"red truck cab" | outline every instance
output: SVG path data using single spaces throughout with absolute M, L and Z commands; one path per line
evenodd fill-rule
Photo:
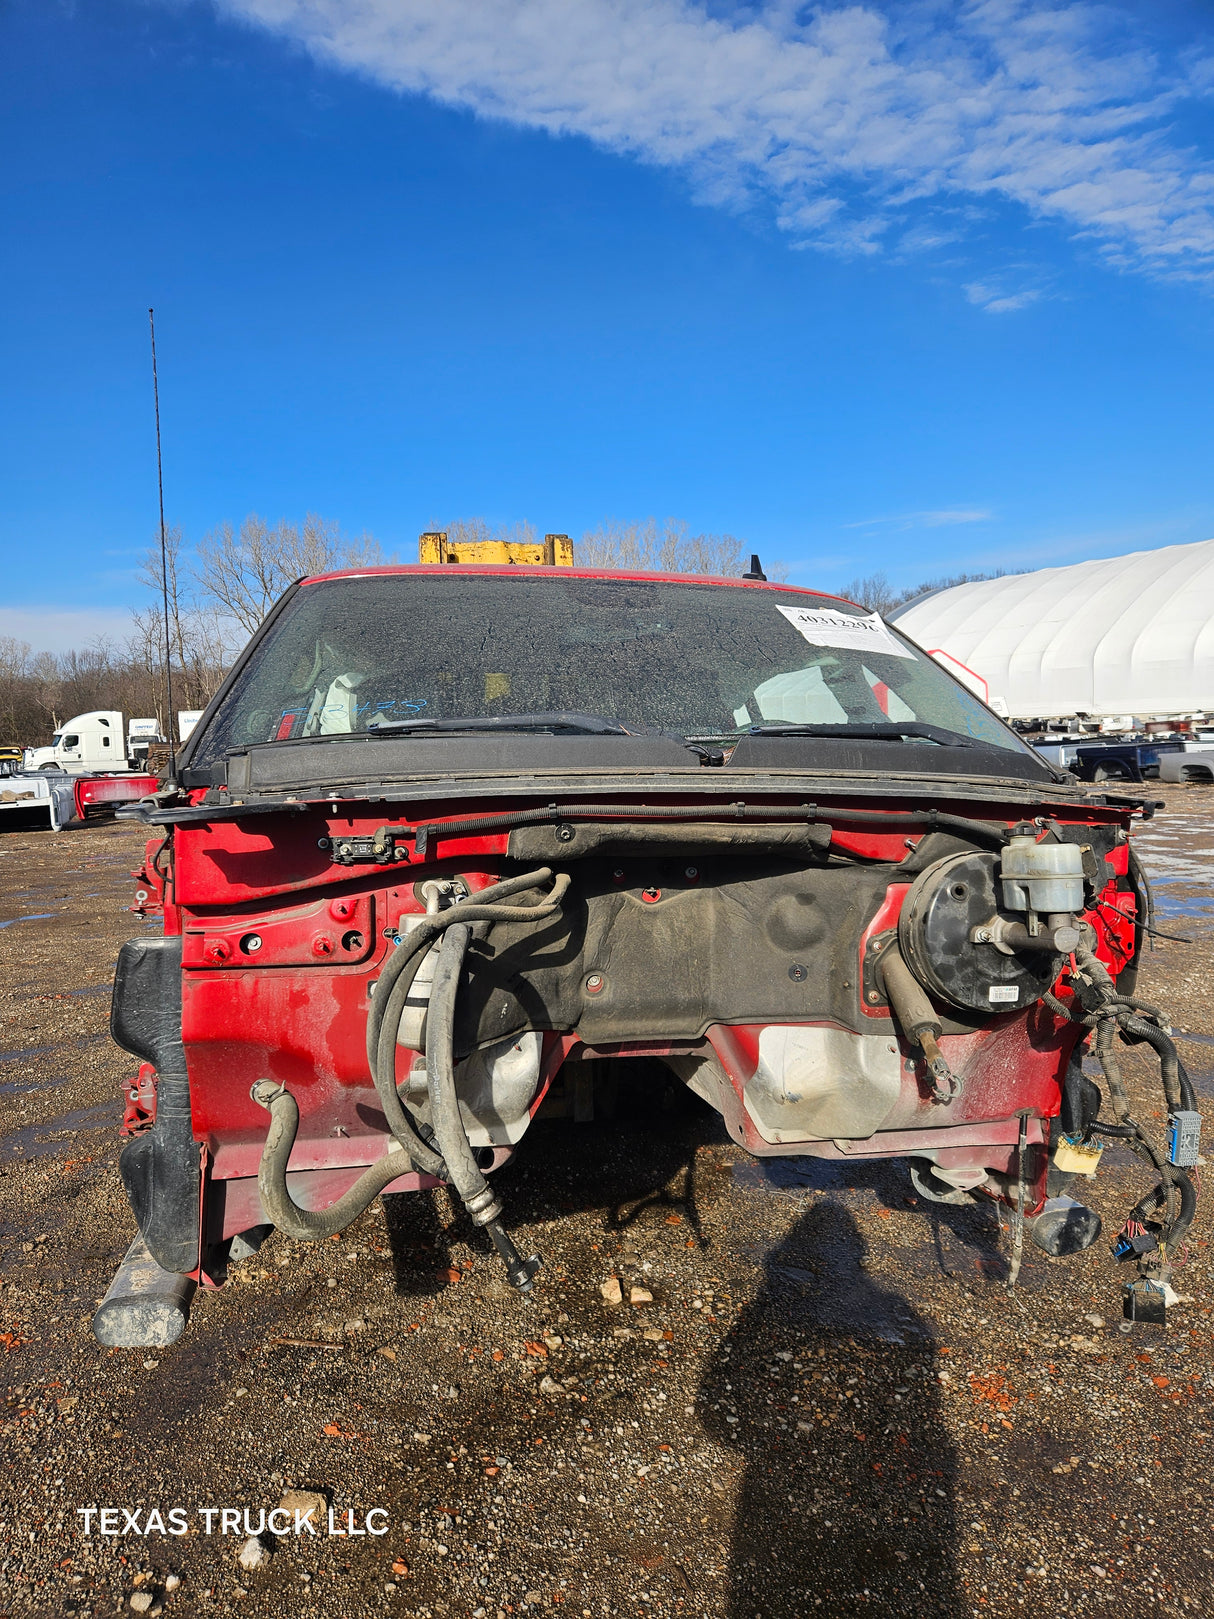
M 530 1288 L 537 1261 L 516 1252 L 492 1172 L 516 1151 L 557 1070 L 592 1057 L 656 1056 L 721 1114 L 732 1137 L 754 1155 L 907 1159 L 920 1192 L 944 1200 L 992 1195 L 1031 1220 L 1085 1152 L 1098 1154 L 1100 1092 L 1079 1066 L 1078 1044 L 1133 1015 L 1132 982 L 1148 897 L 1127 840 L 1134 804 L 1081 789 L 900 632 L 856 604 L 768 581 L 464 565 L 372 568 L 302 580 L 275 606 L 179 754 L 179 793 L 134 810 L 156 833 L 166 929 L 123 947 L 114 988 L 113 1033 L 148 1065 L 144 1104 L 120 1168 L 145 1246 L 162 1271 L 219 1279 L 227 1243 L 256 1226 L 317 1238 L 343 1226 L 379 1192 L 450 1183 L 502 1255 L 512 1282 Z M 1191 1214 L 1183 1169 L 1160 1157 L 1158 1273 Z M 1091 1240 L 1091 1226 L 1067 1217 L 1057 1251 Z M 1132 1130 L 1114 1089 L 1112 1134 Z M 1183 1111 L 1173 1049 L 1170 1106 Z

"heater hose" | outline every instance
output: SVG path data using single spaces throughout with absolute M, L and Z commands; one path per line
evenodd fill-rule
M 400 1099 L 396 1076 L 397 1035 L 411 988 L 426 950 L 454 923 L 540 920 L 556 913 L 570 880 L 567 873 L 557 877 L 548 896 L 538 904 L 523 906 L 503 905 L 499 901 L 538 887 L 552 876 L 551 868 L 543 867 L 486 888 L 444 912 L 426 918 L 402 940 L 379 977 L 368 1021 L 366 1039 L 369 1069 L 389 1129 L 420 1171 L 445 1180 L 449 1177 L 442 1157 L 422 1139 L 416 1124 Z
M 316 1241 L 335 1235 L 360 1215 L 389 1183 L 410 1172 L 406 1153 L 390 1151 L 385 1158 L 370 1167 L 344 1195 L 326 1209 L 315 1211 L 302 1209 L 294 1202 L 286 1185 L 287 1166 L 299 1125 L 299 1106 L 287 1089 L 268 1079 L 256 1082 L 249 1092 L 253 1100 L 270 1112 L 271 1121 L 259 1166 L 258 1189 L 262 1207 L 269 1220 L 286 1235 L 299 1240 Z
M 461 1114 L 455 1075 L 454 1024 L 459 982 L 471 935 L 469 927 L 457 920 L 446 930 L 433 977 L 427 1021 L 427 1067 L 431 1113 L 435 1135 L 447 1168 L 448 1177 L 476 1225 L 486 1230 L 505 1265 L 509 1282 L 522 1292 L 529 1292 L 540 1261 L 536 1254 L 524 1261 L 502 1225 L 500 1203 L 477 1163 Z
M 379 979 L 367 1031 L 369 1065 L 389 1128 L 403 1153 L 392 1152 L 368 1169 L 336 1203 L 319 1212 L 300 1208 L 291 1197 L 286 1184 L 287 1167 L 299 1126 L 299 1104 L 286 1088 L 267 1078 L 251 1087 L 251 1099 L 270 1112 L 271 1120 L 259 1167 L 258 1184 L 263 1211 L 276 1227 L 293 1238 L 316 1241 L 332 1236 L 355 1220 L 385 1187 L 415 1166 L 422 1172 L 453 1184 L 478 1224 L 486 1226 L 515 1286 L 528 1291 L 539 1258 L 522 1261 L 500 1223 L 501 1210 L 479 1170 L 460 1117 L 454 1079 L 453 1034 L 455 994 L 472 924 L 496 921 L 540 920 L 556 913 L 570 882 L 567 873 L 557 877 L 547 897 L 531 907 L 499 904 L 500 900 L 538 887 L 552 876 L 551 868 L 541 868 L 495 885 L 425 921 L 401 942 Z M 441 951 L 431 1001 L 441 980 L 442 992 L 427 1021 L 438 1032 L 436 1061 L 444 1082 L 433 1113 L 443 1126 L 435 1131 L 441 1153 L 426 1143 L 400 1100 L 395 1074 L 396 1040 L 406 1001 L 424 951 L 451 928 L 456 951 Z

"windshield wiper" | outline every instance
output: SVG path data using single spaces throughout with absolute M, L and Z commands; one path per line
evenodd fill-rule
M 536 712 L 511 715 L 471 716 L 460 718 L 421 718 L 382 721 L 368 726 L 365 735 L 397 735 L 415 732 L 523 731 L 532 730 L 571 731 L 586 734 L 632 735 L 624 726 L 600 716 L 576 712 Z
M 927 740 L 940 745 L 970 747 L 977 745 L 974 739 L 948 729 L 920 722 L 910 722 L 818 724 L 786 722 L 750 726 L 745 734 L 764 736 L 792 736 L 892 741 L 896 742 L 908 738 Z

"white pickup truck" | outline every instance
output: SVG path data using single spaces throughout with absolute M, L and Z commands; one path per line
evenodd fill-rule
M 25 774 L 23 770 L 23 753 L 19 747 L 0 747 L 0 827 L 25 826 L 45 821 L 52 831 L 58 831 L 76 815 L 73 780 L 60 771 Z
M 159 724 L 154 718 L 132 718 L 124 733 L 124 717 L 120 711 L 92 711 L 70 719 L 56 731 L 49 746 L 25 749 L 25 771 L 63 771 L 71 775 L 141 772 L 145 769 L 149 744 L 162 740 Z

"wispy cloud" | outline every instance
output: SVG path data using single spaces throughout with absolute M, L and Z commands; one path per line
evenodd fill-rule
M 890 527 L 902 530 L 918 528 L 933 528 L 991 521 L 994 515 L 990 510 L 969 508 L 948 508 L 877 517 L 845 524 L 843 528 L 852 529 Z
M 935 235 L 916 221 L 942 201 L 1009 202 L 1093 242 L 1117 265 L 1200 280 L 1214 275 L 1214 169 L 1177 142 L 1169 122 L 1185 97 L 1209 92 L 1213 77 L 1208 59 L 1161 60 L 1136 38 L 1131 14 L 1083 0 L 883 0 L 806 7 L 793 0 L 762 0 L 731 15 L 682 0 L 303 0 L 214 0 L 222 11 L 297 41 L 319 58 L 399 90 L 556 135 L 584 137 L 606 148 L 686 172 L 701 200 L 736 207 L 766 198 L 793 239 L 857 254 L 910 247 Z M 1004 292 L 983 307 L 1005 313 L 1030 295 Z
M 1039 289 L 1030 288 L 1011 293 L 1003 291 L 997 286 L 982 282 L 974 282 L 965 285 L 963 289 L 969 302 L 980 307 L 989 313 L 1008 313 L 1018 311 L 1037 301 L 1042 295 Z

